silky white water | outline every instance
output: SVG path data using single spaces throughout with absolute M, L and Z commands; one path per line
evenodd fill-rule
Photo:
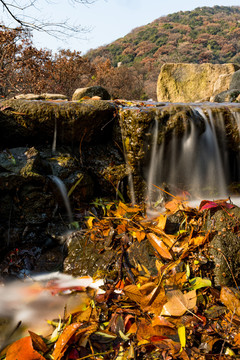
M 147 200 L 149 207 L 156 208 L 168 192 L 176 196 L 185 194 L 185 198 L 192 201 L 199 201 L 204 198 L 210 199 L 227 198 L 232 195 L 228 185 L 233 181 L 240 181 L 240 144 L 239 150 L 229 154 L 226 137 L 226 126 L 224 117 L 221 109 L 214 110 L 210 105 L 205 107 L 199 104 L 191 104 L 192 115 L 181 137 L 177 133 L 176 129 L 173 130 L 170 140 L 163 139 L 158 145 L 158 137 L 159 126 L 157 117 L 155 120 L 152 133 L 151 155 L 149 165 L 147 172 Z M 240 130 L 240 114 L 234 107 L 228 110 L 228 123 L 232 124 L 233 129 L 236 124 Z M 199 126 L 199 118 L 201 121 L 201 129 Z M 236 169 L 231 169 L 232 163 Z M 234 180 L 232 175 L 234 172 Z

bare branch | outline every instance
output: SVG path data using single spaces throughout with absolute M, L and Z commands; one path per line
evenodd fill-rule
M 63 40 L 71 36 L 77 38 L 81 37 L 80 35 L 88 33 L 92 29 L 89 27 L 84 27 L 78 24 L 71 24 L 68 19 L 58 22 L 42 20 L 22 13 L 25 10 L 32 7 L 37 8 L 38 2 L 41 0 L 26 0 L 22 1 L 10 0 L 7 2 L 4 0 L 0 0 L 0 3 L 14 21 L 23 28 L 31 31 L 32 30 L 41 31 L 60 40 Z M 67 0 L 72 5 L 91 5 L 98 0 Z M 45 0 L 50 4 L 55 2 L 50 0 Z

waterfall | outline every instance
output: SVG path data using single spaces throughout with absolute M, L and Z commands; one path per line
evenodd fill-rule
M 52 153 L 54 154 L 56 151 L 57 133 L 57 119 L 55 116 L 54 131 L 53 139 L 52 148 Z
M 233 156 L 238 158 L 238 173 L 235 177 L 235 181 L 240 181 L 240 146 L 238 152 L 229 154 L 227 147 L 226 130 L 225 119 L 220 109 L 216 108 L 213 109 L 210 104 L 203 106 L 200 104 L 188 104 L 191 110 L 191 115 L 183 125 L 184 130 L 180 137 L 176 127 L 172 132 L 170 139 L 163 138 L 158 145 L 160 120 L 156 118 L 154 123 L 152 135 L 151 153 L 148 170 L 147 179 L 147 193 L 148 205 L 151 207 L 157 206 L 164 194 L 164 189 L 175 196 L 188 193 L 188 199 L 193 200 L 208 198 L 214 199 L 219 198 L 225 198 L 230 195 L 229 184 L 233 179 L 230 169 L 230 162 L 234 162 Z M 232 127 L 237 124 L 240 138 L 240 114 L 237 110 L 225 108 L 229 121 Z M 155 184 L 161 189 L 156 190 Z
M 59 192 L 63 201 L 68 215 L 69 223 L 71 224 L 73 221 L 73 217 L 70 204 L 66 187 L 62 180 L 56 176 L 52 175 L 48 175 L 48 176 L 54 183 L 56 185 Z

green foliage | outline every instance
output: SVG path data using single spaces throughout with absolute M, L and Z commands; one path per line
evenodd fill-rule
M 145 59 L 149 58 L 153 59 L 153 64 L 157 62 L 161 58 L 162 62 L 188 62 L 199 63 L 209 61 L 216 63 L 233 62 L 239 62 L 239 57 L 240 47 L 239 43 L 240 29 L 240 6 L 216 6 L 212 7 L 199 7 L 192 11 L 182 11 L 162 17 L 147 25 L 135 29 L 121 39 L 119 39 L 111 44 L 92 51 L 87 54 L 91 61 L 98 57 L 108 57 L 115 67 L 119 61 L 131 67 L 134 63 L 144 63 Z M 128 53 L 123 53 L 127 47 Z M 232 46 L 230 50 L 229 47 L 229 41 Z M 145 44 L 152 44 L 151 48 Z M 180 44 L 188 44 L 184 47 Z

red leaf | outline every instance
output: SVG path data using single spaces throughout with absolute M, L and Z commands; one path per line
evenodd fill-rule
M 223 208 L 223 207 L 226 208 L 230 209 L 234 207 L 234 205 L 226 202 L 228 199 L 226 200 L 220 200 L 212 201 L 204 200 L 200 203 L 199 210 L 200 211 L 206 210 L 207 209 L 220 207 Z

